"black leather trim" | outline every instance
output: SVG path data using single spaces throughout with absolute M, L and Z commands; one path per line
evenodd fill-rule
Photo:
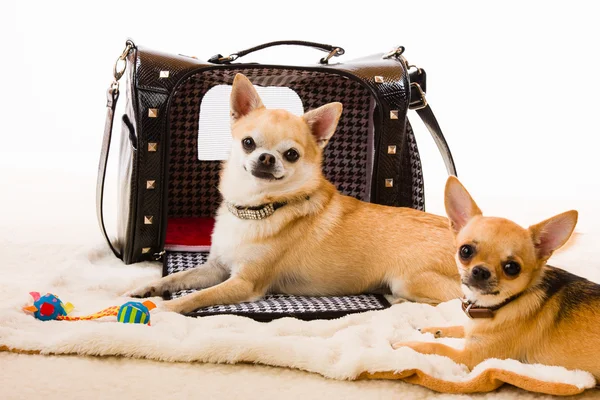
M 249 318 L 258 322 L 270 322 L 276 319 L 289 317 L 304 321 L 319 320 L 328 320 L 340 318 L 347 315 L 365 312 L 365 310 L 357 310 L 353 311 L 334 312 L 296 313 L 235 313 L 235 312 L 226 314 L 222 313 L 203 313 L 198 315 L 195 311 L 184 315 L 191 317 L 205 317 L 217 315 L 235 315 Z M 381 300 L 386 301 L 384 297 L 380 295 L 376 296 Z
M 377 148 L 379 157 L 375 158 L 377 169 L 373 181 L 374 185 L 373 190 L 377 195 L 373 201 L 382 205 L 412 207 L 412 197 L 411 190 L 406 190 L 409 185 L 401 185 L 401 183 L 411 182 L 409 149 L 406 136 L 406 130 L 410 83 L 404 65 L 400 60 L 394 58 L 387 61 L 393 62 L 398 72 L 394 82 L 388 85 L 380 84 L 378 87 L 384 99 L 382 103 L 381 130 L 380 128 Z M 388 145 L 396 145 L 399 151 L 395 154 L 388 154 L 387 149 Z M 392 110 L 398 111 L 398 119 L 391 119 L 390 114 Z M 393 187 L 386 187 L 385 183 L 386 179 L 393 179 Z
M 130 183 L 129 202 L 128 200 L 129 213 L 127 214 L 126 229 L 126 235 L 123 239 L 123 260 L 127 265 L 141 260 L 134 255 L 137 221 L 137 212 L 139 208 L 138 195 L 139 184 L 137 186 L 139 169 L 139 151 L 132 155 L 131 164 L 131 174 L 128 178 Z M 135 47 L 128 57 L 128 66 L 129 72 L 128 89 L 131 94 L 131 101 L 127 111 L 131 113 L 130 119 L 136 128 L 137 136 L 136 149 L 141 150 L 142 135 L 139 111 L 139 96 L 137 90 L 137 81 L 138 77 L 137 70 L 137 60 L 139 56 L 139 49 Z
M 139 168 L 138 163 L 138 151 L 131 153 L 130 159 L 129 174 L 120 178 L 127 180 L 128 190 L 128 198 L 122 199 L 127 201 L 127 206 L 129 210 L 121 210 L 120 220 L 124 227 L 125 231 L 123 239 L 123 247 L 124 263 L 129 264 L 137 261 L 134 257 L 133 251 L 136 225 L 137 201 L 137 176 Z M 135 148 L 140 149 L 140 127 L 137 110 L 138 96 L 136 88 L 137 72 L 137 67 L 136 62 L 139 52 L 135 46 L 133 50 L 128 57 L 128 84 L 127 88 L 128 94 L 128 103 L 126 108 L 126 112 L 136 131 L 136 139 Z M 125 153 L 125 147 L 120 150 Z M 122 204 L 119 206 L 123 207 L 126 205 Z

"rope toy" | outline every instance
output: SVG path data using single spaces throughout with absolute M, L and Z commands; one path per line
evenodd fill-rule
M 24 311 L 32 313 L 35 318 L 44 321 L 54 320 L 65 321 L 70 321 L 93 320 L 105 317 L 116 316 L 118 322 L 127 323 L 145 324 L 150 325 L 150 311 L 157 306 L 151 301 L 138 302 L 132 301 L 119 306 L 113 306 L 87 316 L 71 317 L 67 315 L 75 308 L 71 303 L 63 303 L 56 295 L 48 293 L 42 296 L 37 292 L 29 292 L 34 301 L 33 305 L 24 307 Z

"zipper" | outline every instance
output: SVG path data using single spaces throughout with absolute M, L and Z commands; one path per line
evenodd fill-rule
M 165 253 L 164 247 L 166 235 L 168 212 L 168 168 L 170 153 L 171 116 L 170 109 L 172 104 L 173 96 L 177 91 L 181 84 L 190 77 L 196 74 L 219 69 L 225 69 L 229 70 L 249 68 L 252 69 L 262 68 L 269 69 L 287 69 L 294 70 L 323 72 L 334 75 L 344 76 L 360 84 L 368 90 L 376 101 L 379 118 L 379 122 L 383 120 L 382 98 L 378 92 L 367 82 L 348 72 L 333 69 L 329 67 L 307 67 L 245 63 L 240 63 L 199 67 L 190 71 L 180 78 L 169 95 L 166 108 L 167 117 L 165 145 L 163 146 L 165 153 L 162 172 L 163 176 L 163 188 L 161 196 L 162 208 L 161 228 L 159 235 L 159 246 L 162 250 L 154 255 L 158 261 L 162 259 Z M 381 135 L 379 134 L 373 138 L 378 150 L 380 146 Z M 374 151 L 374 165 L 378 165 L 379 151 Z M 372 179 L 372 185 L 376 183 L 376 179 Z M 370 192 L 374 194 L 372 187 Z

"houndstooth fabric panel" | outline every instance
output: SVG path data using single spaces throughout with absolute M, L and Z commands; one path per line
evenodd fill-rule
M 165 271 L 163 271 L 163 276 L 169 275 L 174 273 L 183 271 L 205 263 L 208 258 L 208 252 L 168 252 L 166 256 L 167 260 Z
M 408 143 L 412 180 L 412 198 L 413 208 L 418 210 L 425 211 L 425 201 L 424 182 L 422 166 L 420 157 L 415 136 L 410 123 L 407 123 L 406 130 L 406 135 Z
M 305 110 L 313 109 L 333 101 L 341 101 L 344 105 L 344 110 L 336 132 L 325 150 L 323 165 L 325 175 L 343 193 L 367 201 L 369 192 L 367 185 L 370 168 L 368 161 L 369 110 L 371 95 L 360 83 L 342 76 L 316 71 L 268 68 L 257 68 L 222 69 L 200 72 L 189 77 L 178 88 L 173 96 L 170 116 L 169 209 L 169 217 L 202 217 L 213 216 L 220 202 L 218 188 L 220 161 L 202 161 L 197 158 L 197 141 L 200 104 L 205 94 L 216 85 L 232 83 L 236 73 L 240 72 L 246 75 L 254 84 L 264 86 L 285 86 L 295 91 L 303 102 Z
M 305 314 L 316 314 L 317 319 L 319 313 L 332 313 L 341 314 L 385 309 L 390 306 L 380 296 L 367 294 L 348 296 L 299 296 L 275 294 L 266 296 L 261 300 L 230 305 L 218 305 L 199 309 L 190 315 L 197 316 L 220 314 L 252 315 L 269 314 L 277 314 L 283 316 L 295 316 Z M 205 252 L 196 253 L 188 252 L 167 252 L 165 261 L 164 276 L 189 269 L 199 265 L 205 263 L 209 254 Z M 183 290 L 173 294 L 171 298 L 176 298 L 193 293 L 196 290 Z
M 371 295 L 364 295 L 328 297 L 281 295 L 269 295 L 262 299 L 257 301 L 230 305 L 220 305 L 203 308 L 192 313 L 196 316 L 220 314 L 285 314 L 287 315 L 341 312 L 353 313 L 384 309 L 385 308 L 377 296 Z M 182 296 L 195 292 L 193 291 L 181 291 L 173 298 Z

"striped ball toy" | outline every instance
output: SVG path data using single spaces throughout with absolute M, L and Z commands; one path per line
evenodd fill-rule
M 124 323 L 133 323 L 146 324 L 150 325 L 150 309 L 154 308 L 154 304 L 148 301 L 143 303 L 131 301 L 124 304 L 119 308 L 117 315 L 117 321 Z

